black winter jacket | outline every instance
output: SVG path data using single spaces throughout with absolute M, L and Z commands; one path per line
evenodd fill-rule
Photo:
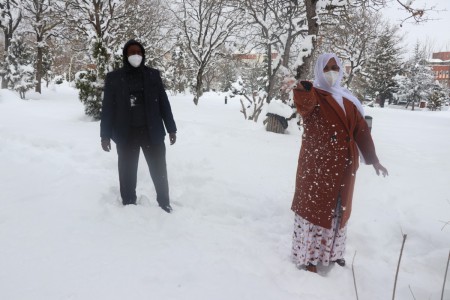
M 104 93 L 102 105 L 101 122 L 100 126 L 101 132 L 101 138 L 109 138 L 119 145 L 125 143 L 127 140 L 131 126 L 131 115 L 130 90 L 128 86 L 126 74 L 128 68 L 133 68 L 129 63 L 127 57 L 127 49 L 132 45 L 137 45 L 142 49 L 143 59 L 139 67 L 143 73 L 144 97 L 144 101 L 146 120 L 151 143 L 156 144 L 163 143 L 165 135 L 164 124 L 168 133 L 176 133 L 177 129 L 172 113 L 170 104 L 162 82 L 159 71 L 144 65 L 145 59 L 145 50 L 141 43 L 134 40 L 129 40 L 123 48 L 123 59 L 124 67 L 112 72 L 108 73 L 105 80 Z
M 109 73 L 108 73 L 105 81 L 104 94 L 102 106 L 101 123 L 101 138 L 111 138 L 117 145 L 126 142 L 131 126 L 131 107 L 125 67 Z M 169 133 L 175 133 L 177 130 L 173 117 L 170 104 L 166 93 L 158 70 L 144 66 L 140 66 L 143 68 L 144 94 L 144 101 L 146 116 L 148 130 L 152 144 L 158 144 L 164 141 L 165 134 L 164 125 Z

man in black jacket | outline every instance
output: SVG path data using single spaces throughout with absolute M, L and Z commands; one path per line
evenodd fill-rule
M 109 152 L 111 148 L 111 138 L 116 144 L 118 155 L 118 165 L 121 197 L 124 205 L 136 204 L 136 192 L 137 172 L 140 149 L 142 148 L 157 194 L 157 201 L 160 207 L 169 214 L 172 210 L 170 204 L 166 162 L 166 150 L 164 142 L 165 132 L 164 125 L 169 134 L 170 144 L 173 145 L 176 141 L 176 125 L 172 114 L 171 107 L 158 70 L 145 66 L 145 50 L 141 44 L 134 40 L 129 40 L 123 48 L 123 67 L 107 74 L 105 84 L 101 118 L 101 143 L 103 150 Z

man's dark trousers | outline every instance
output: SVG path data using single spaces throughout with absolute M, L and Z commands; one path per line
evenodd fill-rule
M 143 151 L 157 195 L 157 201 L 160 206 L 165 206 L 169 205 L 169 193 L 167 173 L 166 160 L 165 156 L 166 150 L 164 142 L 157 144 L 151 144 L 147 127 L 132 127 L 126 143 L 117 146 L 120 189 L 122 200 L 124 205 L 129 204 L 136 204 L 136 192 L 137 174 L 140 149 Z

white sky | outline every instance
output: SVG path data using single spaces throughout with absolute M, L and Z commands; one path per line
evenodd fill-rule
M 416 42 L 431 44 L 433 52 L 450 51 L 450 0 L 414 0 L 413 5 L 414 8 L 426 8 L 428 9 L 434 7 L 436 11 L 427 11 L 426 13 L 428 18 L 432 20 L 423 23 L 417 24 L 410 20 L 404 22 L 400 32 L 405 34 L 404 43 L 409 52 L 411 52 Z M 388 7 L 382 10 L 383 15 L 394 24 L 401 24 L 401 20 L 406 18 L 408 15 L 404 10 L 400 9 L 400 5 L 394 0 L 392 0 Z

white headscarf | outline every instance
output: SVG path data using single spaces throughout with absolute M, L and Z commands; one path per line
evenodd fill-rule
M 319 56 L 316 62 L 314 73 L 315 75 L 315 79 L 313 85 L 317 88 L 331 93 L 333 97 L 345 113 L 345 110 L 343 102 L 343 98 L 350 100 L 357 108 L 364 118 L 364 110 L 362 106 L 360 101 L 349 91 L 345 88 L 341 86 L 341 82 L 343 77 L 343 67 L 341 62 L 339 58 L 333 53 L 324 53 Z M 330 86 L 326 79 L 325 79 L 323 70 L 326 65 L 331 58 L 334 58 L 336 62 L 339 67 L 339 76 L 333 86 Z

